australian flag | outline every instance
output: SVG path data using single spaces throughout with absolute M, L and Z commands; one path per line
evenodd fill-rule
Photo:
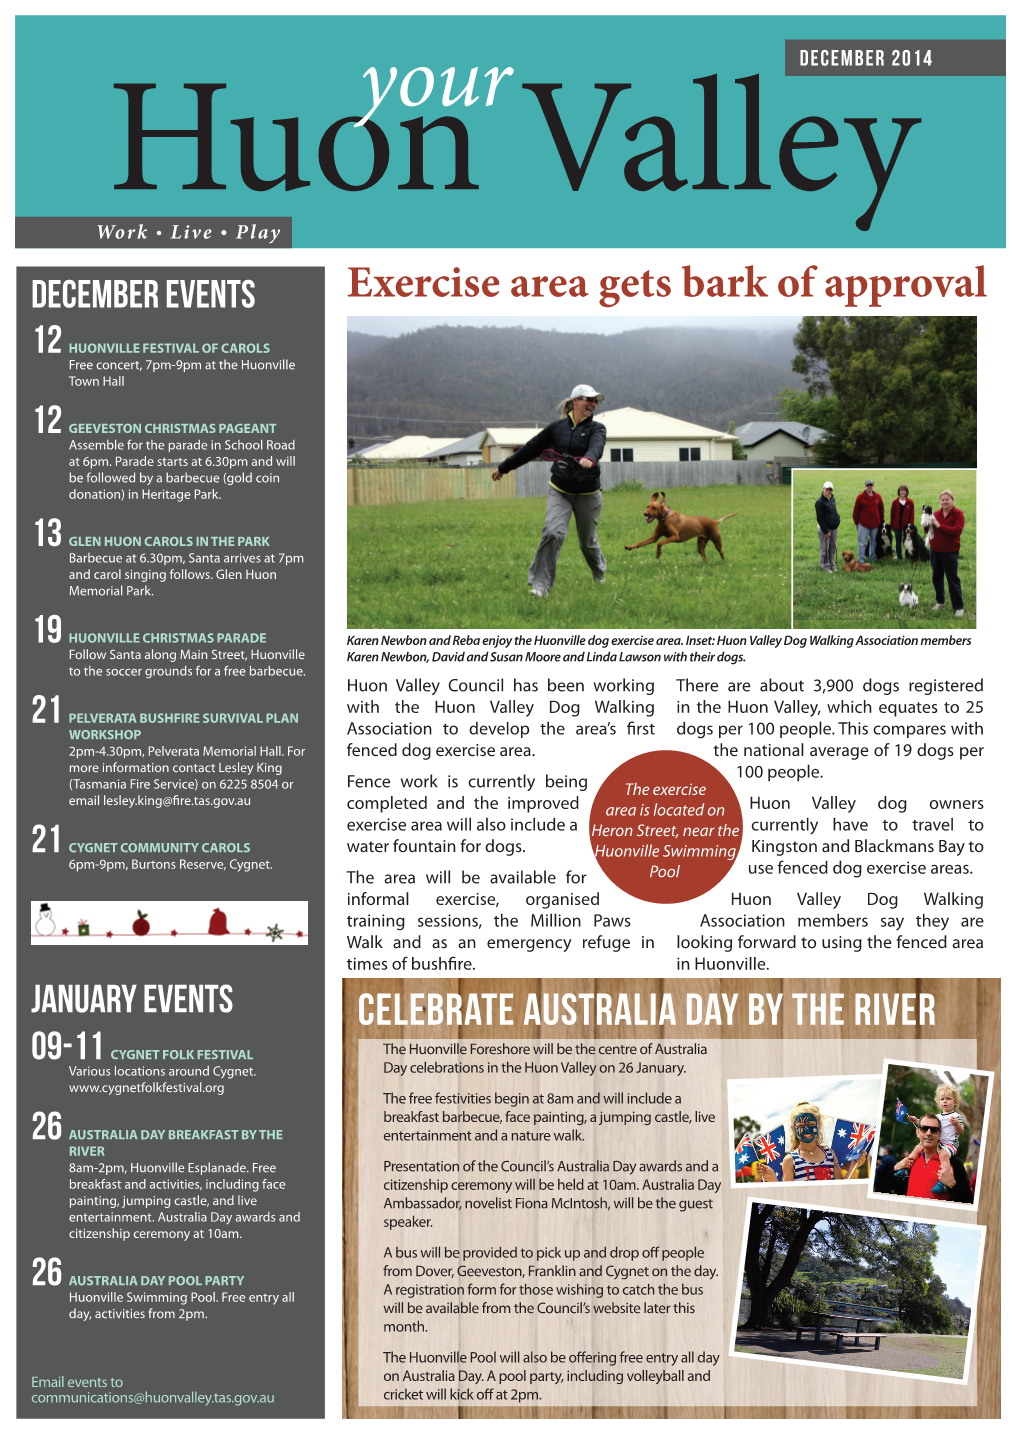
M 896 1104 L 895 1120 L 899 1123 L 904 1123 L 909 1120 L 907 1108 L 898 1097 Z
M 841 1166 L 853 1165 L 872 1148 L 876 1131 L 869 1124 L 838 1119 L 834 1127 L 831 1146 Z
M 752 1140 L 753 1145 L 757 1152 L 760 1160 L 773 1169 L 782 1163 L 786 1148 L 785 1133 L 785 1126 L 781 1126 Z
M 854 1165 L 870 1152 L 875 1139 L 875 1128 L 868 1127 L 864 1134 L 856 1145 L 851 1147 L 846 1159 L 847 1164 Z
M 749 1133 L 745 1133 L 735 1152 L 735 1172 L 738 1173 L 745 1167 L 752 1165 L 755 1160 L 755 1154 Z

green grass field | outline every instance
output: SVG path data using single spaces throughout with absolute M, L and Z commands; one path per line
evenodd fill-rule
M 653 545 L 628 554 L 623 548 L 651 534 L 642 513 L 652 492 L 622 487 L 605 493 L 598 538 L 609 565 L 605 585 L 595 586 L 577 545 L 573 522 L 560 554 L 555 590 L 543 599 L 529 595 L 526 574 L 540 536 L 545 512 L 545 498 L 508 501 L 446 501 L 393 507 L 373 506 L 348 508 L 348 627 L 484 628 L 495 627 L 627 629 L 632 628 L 790 628 L 790 491 L 782 487 L 674 488 L 666 494 L 673 509 L 716 518 L 736 512 L 722 527 L 725 562 L 710 544 L 707 563 L 702 563 L 694 542 L 666 547 L 658 563 Z
M 752 1344 L 734 1342 L 734 1352 L 781 1359 L 792 1351 L 810 1352 L 813 1360 L 837 1366 L 861 1366 L 870 1371 L 899 1373 L 948 1379 L 962 1380 L 966 1359 L 967 1337 L 921 1334 L 884 1334 L 881 1339 L 881 1349 L 875 1352 L 867 1341 L 860 1350 L 848 1345 L 838 1354 L 830 1343 L 820 1350 L 813 1346 L 809 1328 L 803 1347 L 798 1347 L 791 1331 L 753 1334 Z
M 928 1375 L 941 1378 L 962 1379 L 968 1339 L 964 1337 L 906 1334 L 893 1334 L 882 1338 L 882 1350 L 887 1359 L 883 1365 L 890 1370 L 909 1372 L 916 1375 Z M 907 1367 L 897 1366 L 897 1350 L 924 1353 L 931 1362 L 931 1366 L 921 1367 L 914 1365 Z M 954 485 L 953 489 L 959 503 L 959 492 Z
M 910 470 L 842 471 L 828 468 L 793 472 L 793 626 L 802 629 L 897 629 L 907 631 L 972 628 L 976 626 L 976 471 Z M 866 476 L 872 476 L 884 501 L 887 520 L 899 484 L 908 485 L 919 523 L 921 506 L 927 502 L 937 509 L 940 490 L 950 488 L 966 518 L 959 559 L 959 574 L 963 592 L 965 617 L 954 618 L 947 591 L 944 610 L 933 613 L 934 594 L 929 566 L 923 563 L 913 569 L 906 561 L 886 560 L 869 574 L 823 573 L 819 567 L 819 547 L 814 506 L 824 480 L 831 480 L 841 518 L 837 546 L 837 566 L 842 568 L 842 552 L 849 549 L 857 558 L 857 532 L 852 520 L 854 500 L 863 489 Z M 911 609 L 899 606 L 899 582 L 910 579 L 921 602 Z

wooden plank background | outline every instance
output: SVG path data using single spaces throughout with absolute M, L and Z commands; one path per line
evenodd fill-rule
M 1001 983 L 997 980 L 964 978 L 925 980 L 882 978 L 769 980 L 790 992 L 926 992 L 935 995 L 936 1026 L 857 1027 L 850 1007 L 843 1027 L 795 1026 L 795 1012 L 784 1003 L 779 1027 L 750 1028 L 742 997 L 763 987 L 763 981 L 611 978 L 406 979 L 380 976 L 343 980 L 343 1164 L 344 1334 L 342 1387 L 345 1417 L 365 1419 L 460 1418 L 481 1421 L 508 1418 L 878 1418 L 999 1418 L 1000 1412 L 1001 1285 L 1000 1142 Z M 997 1074 L 983 1136 L 986 1154 L 973 1221 L 987 1228 L 978 1304 L 972 1322 L 971 1382 L 976 1379 L 977 1405 L 953 1405 L 953 1388 L 933 1385 L 934 1405 L 901 1407 L 770 1405 L 766 1385 L 755 1388 L 764 1405 L 671 1408 L 409 1407 L 360 1407 L 358 1403 L 358 1041 L 363 1040 L 509 1039 L 506 1028 L 481 1025 L 450 1032 L 446 1027 L 362 1027 L 358 1021 L 357 998 L 364 991 L 409 995 L 425 991 L 492 992 L 593 991 L 656 994 L 741 992 L 733 1027 L 688 1027 L 682 1014 L 674 1027 L 515 1026 L 511 1035 L 528 1040 L 575 1039 L 698 1039 L 707 1043 L 738 1039 L 790 1043 L 790 1075 L 804 1075 L 804 1043 L 864 1039 L 890 1042 L 885 1055 L 938 1062 L 940 1038 L 974 1038 L 974 1067 Z M 888 1206 L 867 1199 L 862 1187 L 851 1202 L 841 1194 L 838 1204 L 864 1211 L 908 1213 L 933 1220 L 945 1219 L 942 1210 L 908 1207 L 893 1198 Z M 784 1394 L 783 1374 L 816 1375 L 816 1369 L 777 1365 L 774 1393 Z M 730 1346 L 728 1322 L 717 1343 L 726 1357 Z M 729 1121 L 724 1126 L 722 1156 L 729 1154 Z M 765 1190 L 760 1196 L 789 1199 L 790 1193 Z M 730 1291 L 723 1301 L 727 1316 L 733 1299 Z M 755 1361 L 755 1370 L 765 1382 L 766 1369 Z M 788 1390 L 798 1397 L 805 1389 L 795 1383 Z M 742 1075 L 756 1075 L 752 1064 Z

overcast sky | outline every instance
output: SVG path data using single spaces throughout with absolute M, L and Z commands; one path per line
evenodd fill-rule
M 468 323 L 473 326 L 524 327 L 568 333 L 611 334 L 652 327 L 690 327 L 787 332 L 792 335 L 801 321 L 799 316 L 770 316 L 716 317 L 678 316 L 659 318 L 630 315 L 617 318 L 598 315 L 560 317 L 518 316 L 478 316 Z M 419 319 L 348 315 L 347 330 L 379 336 L 395 337 L 422 329 L 445 325 L 464 326 L 463 315 L 442 316 L 433 314 Z

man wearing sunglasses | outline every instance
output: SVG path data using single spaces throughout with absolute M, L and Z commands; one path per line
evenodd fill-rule
M 910 1198 L 966 1203 L 973 1203 L 973 1196 L 961 1162 L 958 1171 L 952 1164 L 958 1160 L 952 1156 L 946 1163 L 939 1157 L 939 1141 L 941 1130 L 941 1119 L 932 1114 L 919 1117 L 915 1127 L 919 1144 L 909 1155 L 896 1164 L 895 1171 L 910 1170 L 906 1196 Z

